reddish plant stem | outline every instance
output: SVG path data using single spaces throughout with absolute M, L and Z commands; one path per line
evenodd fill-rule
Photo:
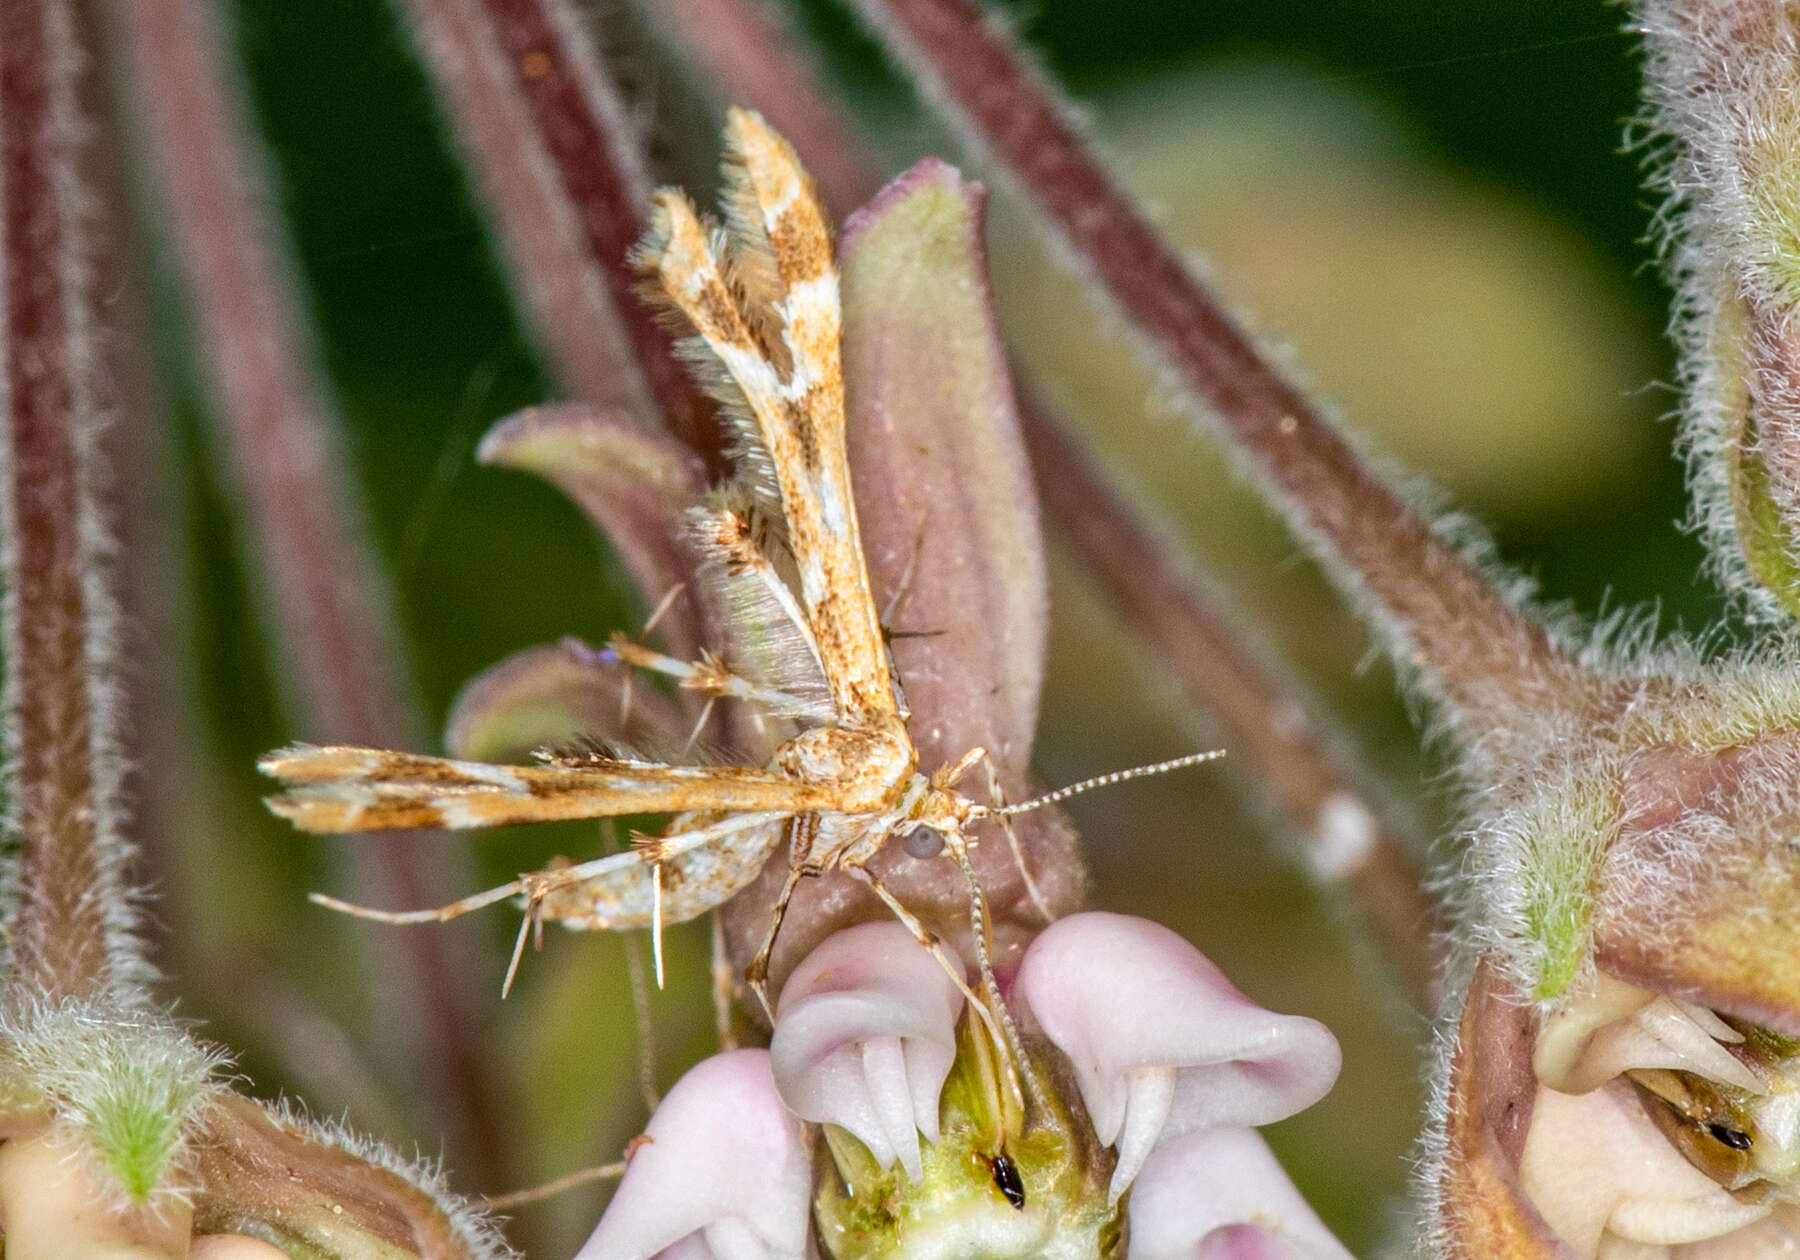
M 536 124 L 530 102 L 519 89 L 520 63 L 500 42 L 491 16 L 479 0 L 405 0 L 402 9 L 446 107 L 445 112 L 489 204 L 504 204 L 512 210 L 494 224 L 509 258 L 508 274 L 565 389 L 602 409 L 627 413 L 648 424 L 657 407 L 633 351 L 634 336 L 619 305 L 614 276 L 596 262 L 590 246 L 594 225 L 614 240 L 619 234 L 605 213 L 586 220 L 565 194 L 562 176 Z M 618 156 L 622 194 L 642 203 L 651 193 L 649 180 L 628 151 Z M 621 127 L 619 106 L 604 85 L 583 94 L 594 110 Z
M 111 605 L 99 564 L 102 530 L 94 500 L 95 416 L 88 243 L 84 239 L 84 174 L 75 99 L 82 55 L 76 46 L 72 11 L 59 0 L 13 0 L 0 6 L 0 406 L 4 413 L 0 500 L 4 505 L 5 752 L 10 771 L 8 824 L 19 846 L 15 912 L 9 927 L 17 996 L 91 996 L 139 978 L 121 867 L 125 855 L 117 796 L 118 755 L 107 643 Z
M 163 218 L 185 280 L 236 486 L 250 522 L 252 549 L 273 616 L 282 680 L 311 738 L 419 747 L 422 728 L 410 703 L 383 579 L 348 490 L 334 419 L 307 344 L 294 284 L 266 206 L 240 90 L 229 76 L 217 14 L 209 0 L 113 0 L 109 11 L 138 106 L 135 112 L 168 213 Z M 384 937 L 382 1017 L 412 1038 L 411 1061 L 427 1065 L 435 1112 L 450 1126 L 453 1158 L 483 1185 L 507 1184 L 503 1120 L 474 1012 L 484 997 L 484 975 L 443 933 L 415 932 Z M 455 867 L 428 837 L 405 836 L 353 847 L 360 886 L 395 904 L 426 905 L 447 901 Z
M 1433 1010 L 1440 995 L 1432 943 L 1446 925 L 1422 885 L 1422 874 L 1406 849 L 1380 821 L 1298 703 L 1275 681 L 1233 628 L 1211 610 L 1182 564 L 1135 520 L 1131 511 L 1100 479 L 1082 453 L 1035 408 L 1021 408 L 1024 436 L 1046 515 L 1060 524 L 1063 536 L 1126 623 L 1165 663 L 1192 703 L 1216 717 L 1234 763 L 1278 809 L 1287 825 L 1305 840 L 1307 861 L 1315 878 L 1328 887 L 1341 887 L 1365 922 L 1383 956 L 1421 1010 Z
M 716 100 L 756 109 L 794 148 L 838 223 L 871 198 L 882 184 L 880 173 L 865 157 L 866 146 L 858 141 L 820 87 L 812 60 L 802 52 L 798 38 L 764 0 L 649 0 L 640 7 L 660 34 L 679 48 L 684 61 L 697 68 L 701 79 L 714 87 Z
M 702 454 L 714 478 L 725 472 L 724 446 L 715 412 L 672 353 L 672 339 L 636 293 L 638 279 L 625 260 L 642 233 L 650 189 L 636 141 L 578 15 L 568 0 L 408 0 L 405 8 L 485 186 L 503 235 L 515 246 L 533 236 L 536 250 L 550 247 L 540 237 L 544 224 L 571 224 L 572 234 L 556 247 L 570 273 L 520 276 L 540 327 L 557 329 L 543 338 L 563 382 L 585 400 L 605 404 L 609 387 L 590 381 L 585 363 L 624 358 L 616 332 L 620 328 L 666 430 Z M 572 273 L 595 278 L 609 292 L 616 323 L 602 326 L 586 319 L 561 279 Z M 480 141 L 492 118 L 508 118 L 516 128 L 493 146 Z
M 1375 603 L 1397 659 L 1440 692 L 1477 738 L 1488 727 L 1577 703 L 1589 694 L 1594 680 L 1388 488 L 1305 396 L 1287 383 L 1139 214 L 1083 143 L 1051 87 L 1027 65 L 1008 35 L 968 0 L 855 0 L 869 25 L 997 167 L 1151 347 L 1156 357 L 1220 425 L 1260 475 L 1297 530 L 1322 553 L 1328 573 L 1357 599 Z

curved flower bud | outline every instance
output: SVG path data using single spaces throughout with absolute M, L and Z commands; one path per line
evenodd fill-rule
M 1319 1220 L 1285 1174 L 1260 1136 L 1245 1127 L 1198 1130 L 1163 1144 L 1148 1158 L 1134 1185 L 1129 1207 L 1130 1240 L 1126 1260 L 1347 1260 L 1349 1253 Z
M 452 757 L 497 762 L 526 760 L 537 748 L 567 744 L 583 737 L 632 750 L 679 748 L 692 730 L 693 719 L 652 686 L 631 687 L 628 668 L 613 655 L 568 636 L 559 642 L 522 649 L 491 666 L 466 683 L 453 701 L 443 740 Z
M 775 1084 L 787 1106 L 805 1120 L 836 1124 L 860 1139 L 884 1170 L 898 1160 L 915 1184 L 923 1177 L 919 1132 L 932 1142 L 939 1140 L 939 1098 L 956 1053 L 956 1024 L 965 1000 L 935 959 L 897 921 L 866 923 L 834 934 L 795 969 L 783 989 L 770 1054 Z
M 1034 940 L 1022 963 L 1013 989 L 1044 1033 L 1070 1060 L 1099 1141 L 1117 1147 L 1118 1161 L 1110 1192 L 1115 1199 L 1122 1194 L 1159 1140 L 1203 1128 L 1255 1126 L 1284 1118 L 1320 1099 L 1336 1079 L 1342 1057 L 1334 1036 L 1317 1020 L 1268 1012 L 1239 993 L 1212 963 L 1179 935 L 1146 919 L 1089 911 L 1059 920 Z
M 684 512 L 703 495 L 705 476 L 697 456 L 670 437 L 648 433 L 627 415 L 577 402 L 527 408 L 496 423 L 483 438 L 476 455 L 479 461 L 538 474 L 562 489 L 603 533 L 629 571 L 646 600 L 653 602 L 691 577 L 691 560 L 685 544 Z M 703 644 L 691 605 L 672 608 L 660 625 L 670 649 L 683 657 Z
M 719 1260 L 798 1260 L 807 1252 L 811 1169 L 799 1122 L 788 1113 L 774 1087 L 768 1051 L 735 1050 L 711 1057 L 688 1071 L 662 1100 L 608 1208 L 575 1260 L 643 1260 L 682 1243 L 692 1255 L 709 1254 Z

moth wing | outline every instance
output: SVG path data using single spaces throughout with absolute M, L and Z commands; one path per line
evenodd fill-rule
M 838 723 L 868 729 L 898 717 L 898 706 L 863 555 L 849 478 L 840 347 L 841 317 L 828 229 L 814 192 L 791 149 L 753 114 L 733 110 L 728 128 L 728 189 L 734 257 L 766 253 L 779 292 L 771 311 L 746 312 L 727 277 L 722 241 L 708 232 L 684 197 L 669 190 L 657 195 L 650 232 L 635 258 L 698 334 L 688 348 L 691 359 L 721 365 L 728 380 L 712 382 L 742 432 L 744 453 L 756 469 L 755 483 L 774 482 L 809 624 Z
M 659 916 L 667 924 L 686 922 L 724 903 L 753 881 L 785 836 L 789 816 L 753 814 L 685 826 L 632 851 L 553 873 L 559 884 L 542 898 L 540 914 L 574 929 L 625 930 L 652 926 Z
M 288 789 L 266 801 L 272 810 L 303 830 L 329 833 L 388 830 L 477 828 L 522 823 L 639 814 L 699 811 L 792 813 L 832 807 L 833 786 L 801 781 L 773 771 L 736 766 L 677 766 L 594 757 L 584 763 L 537 766 L 494 765 L 360 747 L 297 745 L 267 755 L 258 767 Z
M 855 725 L 898 714 L 887 656 L 864 558 L 849 471 L 846 410 L 841 350 L 842 316 L 830 229 L 811 180 L 789 144 L 752 111 L 731 110 L 727 122 L 726 200 L 737 254 L 768 254 L 779 277 L 780 298 L 773 307 L 788 364 L 778 392 L 785 424 L 763 436 L 773 462 L 802 593 L 841 723 Z

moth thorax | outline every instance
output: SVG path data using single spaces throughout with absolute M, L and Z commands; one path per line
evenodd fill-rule
M 837 781 L 854 790 L 877 792 L 877 798 L 867 801 L 847 800 L 841 808 L 848 813 L 892 806 L 897 790 L 912 773 L 916 756 L 903 734 L 898 740 L 885 732 L 872 732 L 837 726 L 821 726 L 799 733 L 776 753 L 775 762 L 782 769 L 799 778 L 816 782 Z

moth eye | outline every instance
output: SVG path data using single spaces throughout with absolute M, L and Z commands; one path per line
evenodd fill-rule
M 942 833 L 934 827 L 922 824 L 915 827 L 903 837 L 902 844 L 906 852 L 914 858 L 927 859 L 938 856 L 944 850 L 944 838 Z

